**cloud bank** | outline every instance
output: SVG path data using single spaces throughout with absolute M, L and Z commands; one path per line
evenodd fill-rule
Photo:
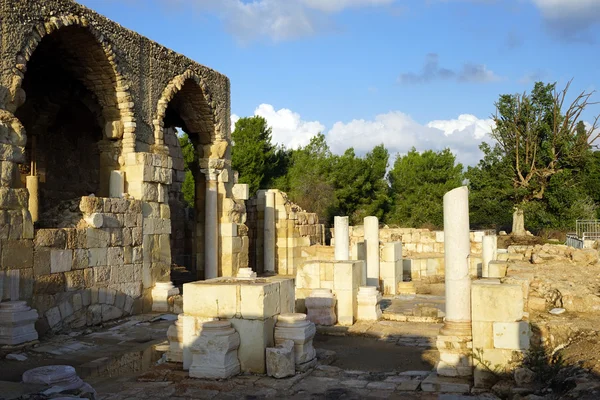
M 299 114 L 287 109 L 276 110 L 272 105 L 262 104 L 256 109 L 254 114 L 264 117 L 273 130 L 273 142 L 291 148 L 295 148 L 308 144 L 312 136 L 323 132 L 333 153 L 342 154 L 348 147 L 353 147 L 357 154 L 363 155 L 377 145 L 383 143 L 392 155 L 392 161 L 395 154 L 405 154 L 413 147 L 420 151 L 429 150 L 441 150 L 448 147 L 456 154 L 458 161 L 466 165 L 475 165 L 482 156 L 478 147 L 481 142 L 489 140 L 489 133 L 494 122 L 489 119 L 480 119 L 473 115 L 467 114 L 460 115 L 456 119 L 431 121 L 426 124 L 420 124 L 408 115 L 399 111 L 376 115 L 372 120 L 357 119 L 346 122 L 335 122 L 329 130 L 320 121 L 304 121 Z M 232 115 L 232 130 L 239 117 Z

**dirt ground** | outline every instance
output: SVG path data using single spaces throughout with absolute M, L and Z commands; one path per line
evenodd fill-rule
M 349 336 L 344 337 L 317 335 L 313 342 L 315 347 L 336 352 L 336 359 L 331 365 L 347 370 L 360 370 L 374 372 L 384 372 L 395 371 L 400 372 L 420 370 L 432 370 L 439 358 L 439 354 L 437 350 L 411 346 L 404 346 L 372 338 Z

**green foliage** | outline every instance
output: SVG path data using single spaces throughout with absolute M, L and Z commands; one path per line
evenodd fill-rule
M 448 191 L 461 185 L 462 179 L 462 164 L 456 164 L 455 156 L 447 149 L 437 152 L 430 150 L 419 153 L 414 147 L 406 156 L 398 156 L 389 175 L 393 197 L 393 207 L 387 219 L 388 222 L 408 227 L 419 227 L 425 224 L 432 224 L 437 227 L 443 226 L 443 195 Z
M 198 167 L 196 154 L 192 143 L 187 134 L 183 132 L 183 135 L 179 137 L 179 141 L 184 160 L 185 176 L 182 188 L 182 192 L 186 203 L 190 208 L 194 208 L 195 198 L 195 181 L 191 170 L 197 170 Z
M 277 165 L 272 165 L 275 160 L 275 149 L 271 142 L 271 135 L 272 131 L 263 117 L 257 116 L 238 119 L 236 123 L 234 131 L 232 133 L 232 140 L 234 144 L 232 152 L 232 165 L 233 169 L 239 172 L 239 182 L 249 184 L 250 194 L 254 195 L 259 188 L 264 188 L 273 174 L 268 171 L 273 170 L 277 170 Z

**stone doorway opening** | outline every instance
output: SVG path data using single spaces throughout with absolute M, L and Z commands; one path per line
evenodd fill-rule
M 50 228 L 69 227 L 78 221 L 78 206 L 80 197 L 92 194 L 101 197 L 108 197 L 110 171 L 118 168 L 118 158 L 120 154 L 120 140 L 112 140 L 118 130 L 122 133 L 116 90 L 116 76 L 102 46 L 86 28 L 75 26 L 68 26 L 48 34 L 41 39 L 27 62 L 22 87 L 25 99 L 15 114 L 25 127 L 27 138 L 25 153 L 25 163 L 21 165 L 20 186 L 30 189 L 30 196 L 37 199 L 37 214 L 32 210 L 32 216 L 37 228 Z M 64 216 L 70 212 L 74 214 L 72 220 Z
M 213 114 L 196 79 L 189 78 L 184 80 L 180 87 L 172 96 L 167 105 L 162 122 L 164 142 L 173 160 L 173 177 L 169 192 L 169 203 L 171 214 L 171 251 L 173 264 L 185 267 L 185 271 L 180 268 L 172 269 L 172 279 L 175 284 L 204 278 L 205 262 L 205 208 L 206 178 L 205 171 L 208 155 L 205 156 L 205 145 L 210 146 L 214 132 Z M 182 272 L 187 273 L 182 277 Z

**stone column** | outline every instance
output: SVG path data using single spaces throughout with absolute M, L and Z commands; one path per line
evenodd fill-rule
M 467 186 L 462 186 L 446 193 L 443 198 L 443 204 L 445 267 L 446 317 L 442 335 L 471 335 L 471 280 L 469 274 L 469 263 L 470 249 L 468 191 Z
M 32 222 L 37 222 L 39 218 L 39 194 L 38 190 L 39 184 L 39 177 L 31 175 L 26 177 L 26 186 L 29 192 L 28 208 L 32 218 Z
M 218 277 L 218 252 L 219 248 L 218 237 L 218 206 L 217 183 L 218 171 L 213 169 L 202 170 L 206 177 L 205 214 L 205 229 L 204 233 L 205 243 L 205 279 L 212 279 Z
M 276 237 L 275 214 L 275 193 L 271 191 L 266 191 L 265 194 L 264 227 L 264 273 L 275 273 L 275 245 Z
M 125 191 L 124 187 L 125 183 L 125 174 L 123 171 L 119 171 L 113 170 L 115 171 L 111 171 L 109 179 L 109 197 L 114 198 L 122 198 Z
M 486 278 L 489 277 L 489 263 L 496 260 L 497 246 L 497 235 L 485 235 L 482 240 L 482 277 Z
M 366 256 L 367 286 L 373 286 L 379 288 L 380 285 L 379 274 L 380 251 L 379 246 L 379 227 L 378 218 L 373 216 L 364 218 L 364 238 L 366 245 Z
M 341 261 L 345 261 L 350 259 L 349 252 L 349 224 L 347 216 L 336 216 L 334 219 L 335 245 L 334 243 L 335 251 L 335 260 Z

